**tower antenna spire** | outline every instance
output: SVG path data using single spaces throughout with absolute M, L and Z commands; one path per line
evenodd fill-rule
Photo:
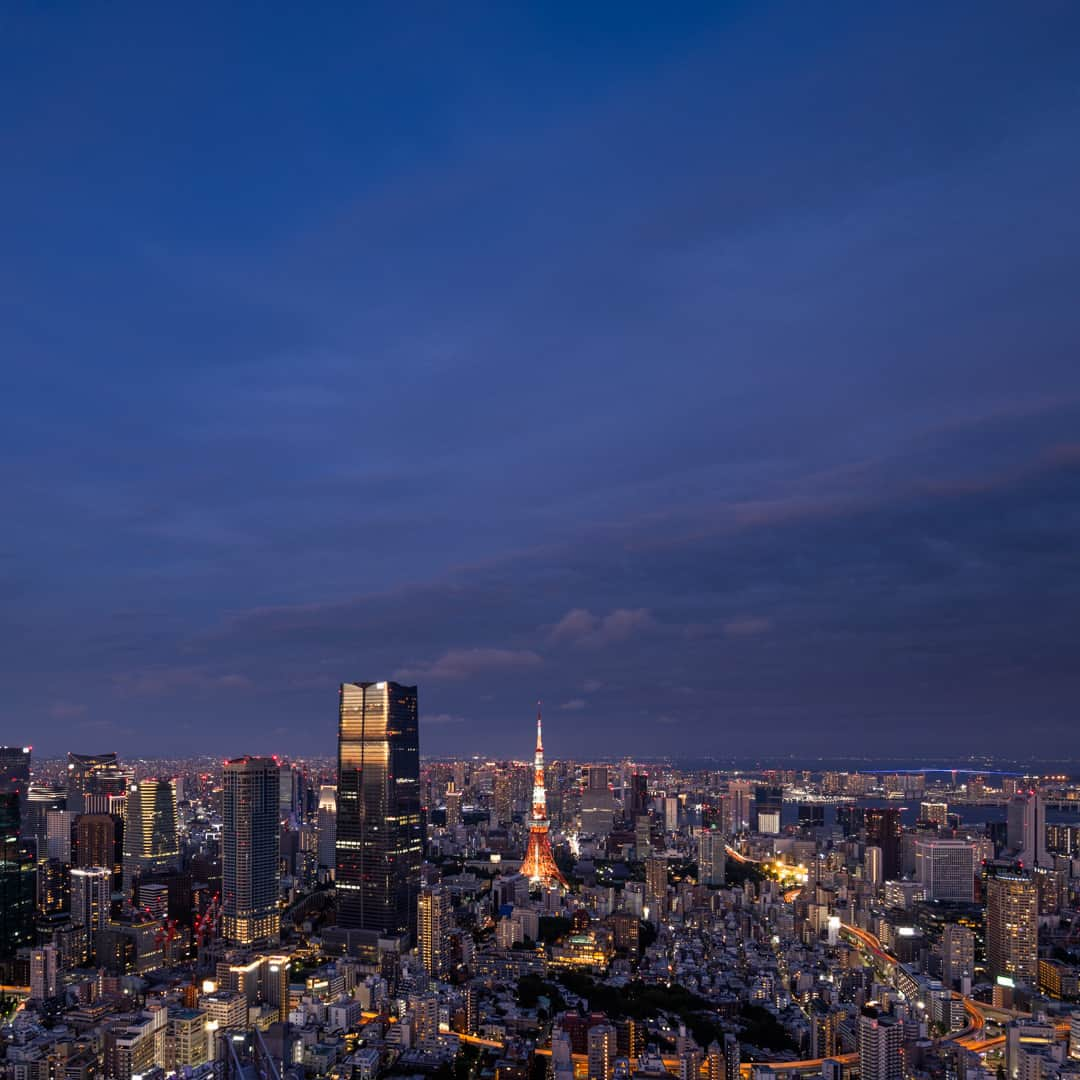
M 538 699 L 537 706 L 537 750 L 542 750 L 542 701 Z

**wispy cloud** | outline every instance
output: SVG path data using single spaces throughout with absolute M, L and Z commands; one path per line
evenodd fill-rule
M 553 643 L 571 643 L 586 647 L 598 647 L 627 640 L 652 627 L 655 622 L 649 610 L 643 608 L 631 609 L 619 608 L 603 616 L 595 615 L 587 609 L 576 608 L 567 612 L 549 633 Z
M 396 670 L 394 678 L 402 681 L 437 680 L 462 680 L 493 672 L 519 671 L 540 667 L 543 661 L 540 655 L 530 650 L 513 650 L 494 648 L 473 648 L 469 649 L 452 649 L 433 661 L 413 664 Z
M 723 632 L 730 637 L 752 637 L 767 633 L 773 626 L 773 619 L 763 616 L 742 616 L 726 621 L 723 625 Z

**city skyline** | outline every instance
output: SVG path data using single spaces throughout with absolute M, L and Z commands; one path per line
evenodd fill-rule
M 6 19 L 0 91 L 21 106 L 5 141 L 1 439 L 8 504 L 0 571 L 0 726 L 51 755 L 102 744 L 142 753 L 304 751 L 309 730 L 324 731 L 335 685 L 355 670 L 418 685 L 426 752 L 449 753 L 463 740 L 513 756 L 515 723 L 543 696 L 552 740 L 588 757 L 625 738 L 639 755 L 664 754 L 677 734 L 704 754 L 813 753 L 1006 753 L 1018 729 L 1032 748 L 1064 742 L 1076 721 L 1080 378 L 1075 282 L 1080 278 L 1080 77 L 1070 45 L 1080 34 L 1076 5 L 1051 5 L 1038 16 L 995 2 L 970 12 L 924 5 L 713 5 L 708 8 L 457 12 L 406 23 L 377 8 L 312 20 L 295 13 L 175 13 L 123 4 L 101 11 L 27 8 Z

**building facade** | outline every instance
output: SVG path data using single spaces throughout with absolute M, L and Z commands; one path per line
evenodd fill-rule
M 338 926 L 347 930 L 361 930 L 380 935 L 414 937 L 422 851 L 419 774 L 417 689 L 392 682 L 342 683 L 339 700 L 339 778 L 337 800 L 335 885 L 338 902 Z
M 226 762 L 223 775 L 222 906 L 222 934 L 228 941 L 243 945 L 276 943 L 280 935 L 280 914 L 278 904 L 279 876 L 279 772 L 277 763 L 271 758 L 245 756 Z

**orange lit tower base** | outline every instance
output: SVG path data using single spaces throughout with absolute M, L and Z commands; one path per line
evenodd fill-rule
M 520 871 L 534 884 L 567 888 L 567 883 L 556 864 L 552 852 L 549 835 L 549 823 L 546 813 L 546 797 L 542 737 L 541 713 L 538 708 L 537 723 L 537 739 L 534 757 L 534 780 L 532 814 L 529 824 L 529 837 L 526 853 Z

